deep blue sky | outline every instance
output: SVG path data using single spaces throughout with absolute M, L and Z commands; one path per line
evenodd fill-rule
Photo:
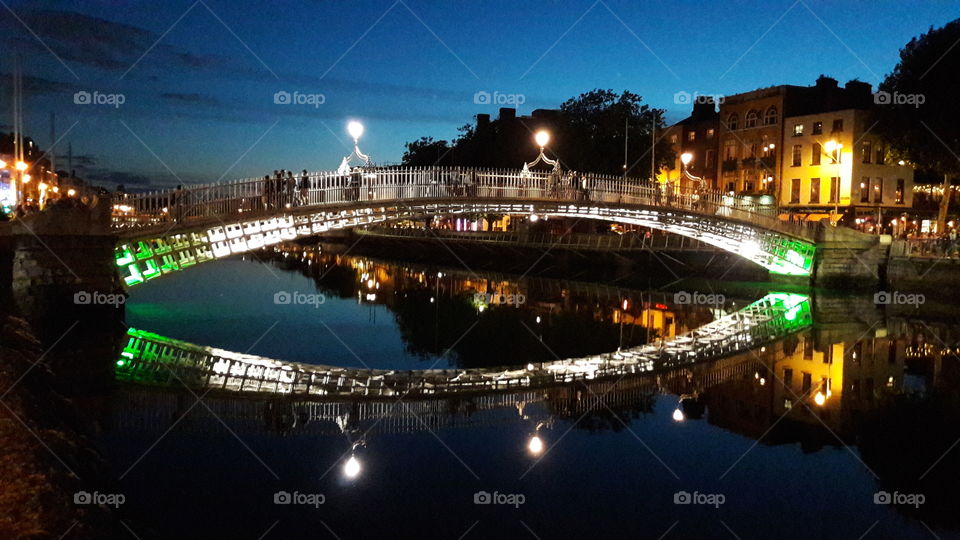
M 810 85 L 821 72 L 842 81 L 857 78 L 875 85 L 895 66 L 900 48 L 913 36 L 960 16 L 960 1 L 930 0 L 894 1 L 774 0 L 752 1 L 443 1 L 395 0 L 355 2 L 325 0 L 252 3 L 234 0 L 119 1 L 115 0 L 5 2 L 0 7 L 0 71 L 4 73 L 0 129 L 9 129 L 11 51 L 21 51 L 26 76 L 26 130 L 45 148 L 50 146 L 49 112 L 56 112 L 59 134 L 58 155 L 72 142 L 76 169 L 107 182 L 171 184 L 260 175 L 275 169 L 333 169 L 348 151 L 345 119 L 360 118 L 368 128 L 360 147 L 379 162 L 399 162 L 405 142 L 426 135 L 450 139 L 479 112 L 496 113 L 496 106 L 474 104 L 476 91 L 524 95 L 520 113 L 558 106 L 563 100 L 594 88 L 628 89 L 643 96 L 645 102 L 667 110 L 670 122 L 684 117 L 690 107 L 673 104 L 676 91 L 728 94 L 779 84 Z M 126 102 L 119 107 L 74 104 L 75 91 L 122 93 Z M 324 94 L 324 105 L 273 104 L 276 91 Z

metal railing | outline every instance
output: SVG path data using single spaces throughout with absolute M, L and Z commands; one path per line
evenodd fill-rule
M 751 200 L 709 190 L 693 189 L 676 189 L 636 178 L 580 173 L 525 172 L 518 170 L 435 168 L 362 168 L 345 175 L 334 171 L 309 173 L 295 177 L 246 179 L 138 194 L 116 194 L 114 198 L 114 227 L 119 228 L 214 220 L 227 221 L 294 210 L 334 208 L 372 203 L 417 203 L 434 200 L 470 199 L 538 201 L 638 205 L 665 208 L 747 222 L 757 226 L 803 237 L 810 237 L 813 231 L 808 225 L 778 220 L 775 208 L 760 205 Z
M 943 238 L 913 238 L 897 239 L 892 242 L 890 249 L 890 257 L 942 259 L 960 259 L 960 239 L 954 240 L 945 237 Z
M 479 231 L 456 231 L 441 229 L 402 228 L 379 227 L 367 229 L 356 229 L 357 234 L 390 238 L 410 238 L 430 240 L 435 239 L 485 243 L 504 245 L 547 246 L 553 248 L 566 248 L 592 250 L 699 250 L 715 251 L 719 249 L 694 239 L 680 235 L 662 234 L 645 235 L 632 233 L 618 234 L 599 234 L 577 233 L 558 234 L 546 233 Z

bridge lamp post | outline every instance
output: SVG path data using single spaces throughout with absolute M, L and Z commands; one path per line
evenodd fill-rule
M 534 162 L 524 163 L 523 173 L 529 174 L 530 168 L 541 162 L 552 165 L 554 171 L 559 171 L 560 167 L 559 161 L 548 158 L 544 154 L 545 146 L 550 142 L 550 133 L 545 130 L 540 130 L 535 133 L 534 139 L 540 149 L 540 153 Z
M 842 183 L 841 156 L 841 152 L 843 145 L 834 140 L 829 140 L 824 144 L 823 148 L 827 151 L 829 156 L 833 159 L 837 167 L 837 194 L 831 193 L 834 199 L 834 217 L 835 219 L 839 212 L 839 205 L 840 191 Z M 837 222 L 833 222 L 833 226 L 837 226 Z
M 527 448 L 530 453 L 535 456 L 540 455 L 543 451 L 545 447 L 544 443 L 540 436 L 535 434 L 530 437 L 528 443 Z
M 682 166 L 682 175 L 696 182 L 699 189 L 703 182 L 703 178 L 693 175 L 687 170 L 689 165 L 693 160 L 694 155 L 690 152 L 685 152 L 681 154 L 680 158 Z

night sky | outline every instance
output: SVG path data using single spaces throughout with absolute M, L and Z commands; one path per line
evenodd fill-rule
M 236 0 L 29 2 L 2 0 L 0 4 L 0 69 L 3 85 L 0 130 L 11 129 L 10 77 L 15 50 L 21 54 L 25 83 L 26 130 L 44 149 L 50 146 L 50 112 L 56 113 L 60 157 L 72 142 L 76 172 L 110 187 L 121 181 L 130 188 L 171 185 L 261 175 L 276 169 L 334 169 L 349 150 L 344 124 L 349 117 L 361 120 L 368 127 L 360 147 L 379 163 L 399 162 L 406 142 L 424 135 L 450 139 L 479 112 L 496 115 L 498 104 L 475 104 L 475 93 L 522 94 L 519 113 L 557 106 L 566 99 L 597 87 L 635 91 L 653 106 L 668 109 L 668 121 L 680 120 L 690 107 L 673 103 L 675 92 L 730 94 L 778 84 L 811 85 L 821 72 L 844 82 L 855 77 L 875 85 L 896 65 L 899 50 L 911 37 L 960 16 L 960 1 L 835 1 L 803 0 L 646 2 L 603 0 L 581 2 L 451 1 L 311 1 L 245 2 Z M 77 91 L 123 94 L 123 105 L 74 104 Z M 323 104 L 274 104 L 275 93 L 323 94 Z

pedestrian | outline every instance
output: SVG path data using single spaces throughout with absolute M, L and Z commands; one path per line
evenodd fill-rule
M 301 205 L 306 205 L 308 202 L 310 188 L 309 184 L 310 180 L 306 169 L 304 169 L 301 174 L 299 186 L 299 190 L 300 194 L 298 204 Z

